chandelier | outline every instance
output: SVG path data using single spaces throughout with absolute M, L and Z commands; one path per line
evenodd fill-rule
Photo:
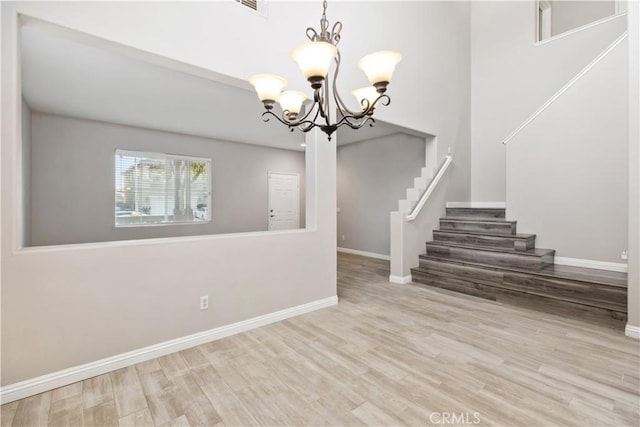
M 393 51 L 380 51 L 364 56 L 358 63 L 358 67 L 364 71 L 371 85 L 352 91 L 361 107 L 361 111 L 352 111 L 347 108 L 338 93 L 336 83 L 340 68 L 341 56 L 337 46 L 341 37 L 342 23 L 337 21 L 329 33 L 329 23 L 326 17 L 327 1 L 323 1 L 323 9 L 319 32 L 309 26 L 305 32 L 310 41 L 294 49 L 290 57 L 296 62 L 313 90 L 313 101 L 302 107 L 308 97 L 301 91 L 282 91 L 287 84 L 286 80 L 280 76 L 269 74 L 260 74 L 252 76 L 250 80 L 266 110 L 262 115 L 263 121 L 268 122 L 270 117 L 274 117 L 292 131 L 297 128 L 305 132 L 317 127 L 327 134 L 329 140 L 338 127 L 346 125 L 353 129 L 358 129 L 369 123 L 371 127 L 375 122 L 372 116 L 377 104 L 389 105 L 390 99 L 385 93 L 397 63 L 401 61 L 401 55 Z M 337 63 L 332 77 L 328 74 L 332 59 Z M 277 101 L 282 109 L 281 115 L 274 113 L 274 107 Z M 336 109 L 336 117 L 332 121 L 331 112 L 332 107 Z

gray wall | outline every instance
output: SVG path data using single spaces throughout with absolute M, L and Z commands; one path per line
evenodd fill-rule
M 21 246 L 27 246 L 31 240 L 31 165 L 32 137 L 31 133 L 32 115 L 31 111 L 24 98 L 22 98 L 22 109 L 21 113 L 22 119 L 21 123 L 22 127 L 22 207 L 23 220 L 22 223 L 22 242 Z
M 31 246 L 212 234 L 267 230 L 268 202 L 267 175 L 269 171 L 277 172 L 298 173 L 301 182 L 300 201 L 301 227 L 304 227 L 304 153 L 300 152 L 196 137 L 32 112 L 32 198 L 32 227 Z M 116 148 L 207 157 L 212 159 L 212 223 L 200 224 L 114 228 L 114 157 Z
M 420 169 L 425 166 L 425 140 L 404 134 L 397 134 L 337 147 L 337 205 L 340 211 L 337 216 L 337 231 L 338 247 L 346 248 L 380 254 L 389 255 L 390 236 L 389 213 L 398 209 L 398 200 L 406 198 L 406 189 L 413 186 L 413 178 L 420 176 Z
M 590 23 L 614 14 L 615 12 L 615 0 L 603 1 L 556 1 L 552 2 L 551 10 L 552 32 L 552 36 L 554 36 Z

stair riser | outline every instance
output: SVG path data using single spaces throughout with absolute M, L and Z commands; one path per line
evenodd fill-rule
M 417 274 L 415 278 L 412 277 L 414 283 L 420 283 L 426 285 L 433 286 L 464 294 L 495 301 L 497 299 L 493 294 L 476 288 L 471 284 L 463 282 L 457 282 L 454 280 L 443 280 L 434 276 Z
M 544 296 L 524 293 L 507 289 L 503 289 L 480 283 L 440 277 L 412 270 L 412 277 L 414 282 L 475 296 L 500 302 L 504 302 L 554 314 L 564 315 L 597 321 L 599 324 L 606 323 L 618 327 L 626 321 L 626 313 L 620 311 L 585 305 Z
M 498 266 L 517 267 L 542 267 L 547 264 L 552 264 L 554 259 L 553 255 L 535 256 L 519 254 L 518 252 L 499 252 L 476 250 L 464 248 L 438 246 L 428 243 L 426 244 L 427 254 L 437 256 L 440 254 L 451 256 L 463 261 L 483 263 L 487 263 Z
M 551 298 L 565 298 L 580 299 L 594 306 L 606 309 L 612 309 L 611 304 L 618 304 L 619 311 L 625 312 L 627 296 L 625 288 L 614 287 L 565 279 L 551 278 L 504 271 L 490 270 L 423 259 L 420 263 L 421 268 L 428 271 L 430 275 L 446 278 L 453 278 L 496 287 L 503 287 L 513 291 L 517 291 L 525 293 L 532 293 Z
M 455 233 L 447 233 L 434 230 L 433 235 L 434 241 L 449 242 L 463 244 L 469 244 L 479 246 L 484 246 L 494 248 L 514 249 L 520 251 L 525 251 L 534 248 L 535 244 L 535 235 L 527 238 L 519 238 L 506 236 L 502 237 Z
M 512 235 L 516 234 L 516 224 L 507 222 L 503 223 L 462 221 L 452 221 L 444 219 L 440 219 L 440 229 L 445 230 L 481 232 L 504 235 Z
M 626 290 L 619 288 L 613 288 L 575 281 L 536 277 L 515 273 L 504 273 L 504 283 L 513 289 L 519 289 L 525 291 L 533 289 L 542 294 L 546 294 L 564 296 L 572 298 L 579 298 L 591 301 L 595 304 L 599 301 L 605 301 L 626 306 L 627 300 L 627 294 Z
M 490 218 L 505 219 L 505 209 L 478 208 L 446 208 L 446 215 L 452 217 L 467 217 L 486 218 Z

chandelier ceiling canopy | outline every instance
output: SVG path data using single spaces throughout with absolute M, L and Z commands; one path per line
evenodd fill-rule
M 364 56 L 358 63 L 358 67 L 364 71 L 371 85 L 352 91 L 361 107 L 360 111 L 351 111 L 343 102 L 337 90 L 336 82 L 340 68 L 341 56 L 337 46 L 341 37 L 342 23 L 337 21 L 329 32 L 329 23 L 326 17 L 327 1 L 323 1 L 323 10 L 319 32 L 312 28 L 307 28 L 306 34 L 310 41 L 299 46 L 291 52 L 291 57 L 298 65 L 313 90 L 313 101 L 305 103 L 307 96 L 301 91 L 282 91 L 288 82 L 280 76 L 269 74 L 258 74 L 251 77 L 250 82 L 254 87 L 266 110 L 262 115 L 265 122 L 274 117 L 293 131 L 296 127 L 305 132 L 317 127 L 327 134 L 329 139 L 338 127 L 345 125 L 357 130 L 368 123 L 372 126 L 375 122 L 372 116 L 376 107 L 379 103 L 386 106 L 390 101 L 386 91 L 396 66 L 401 60 L 401 55 L 393 51 L 380 51 Z M 274 107 L 278 102 L 282 110 L 281 115 L 274 113 Z M 332 77 L 329 73 L 332 59 L 336 65 Z M 332 119 L 332 107 L 336 112 L 336 118 Z

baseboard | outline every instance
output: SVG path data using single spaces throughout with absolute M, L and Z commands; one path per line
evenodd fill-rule
M 339 252 L 358 255 L 373 258 L 385 260 L 389 261 L 390 260 L 390 256 L 388 255 L 380 254 L 369 252 L 345 248 L 338 247 L 337 250 Z
M 640 327 L 627 324 L 625 328 L 625 335 L 631 338 L 638 339 L 640 339 Z
M 446 205 L 447 208 L 479 208 L 477 209 L 486 208 L 491 208 L 502 209 L 506 208 L 506 202 L 447 202 Z
M 256 317 L 232 324 L 153 345 L 136 350 L 45 375 L 5 386 L 0 389 L 0 403 L 3 404 L 64 386 L 115 370 L 179 351 L 233 335 L 273 323 L 334 305 L 338 303 L 337 295 L 268 314 Z
M 399 284 L 407 284 L 411 282 L 412 282 L 412 276 L 410 275 L 404 276 L 400 276 L 390 275 L 389 278 L 389 282 Z
M 628 269 L 627 264 L 623 263 L 616 263 L 591 260 L 560 257 L 555 256 L 554 259 L 554 263 L 559 265 L 563 265 L 595 269 L 619 272 L 627 273 Z

